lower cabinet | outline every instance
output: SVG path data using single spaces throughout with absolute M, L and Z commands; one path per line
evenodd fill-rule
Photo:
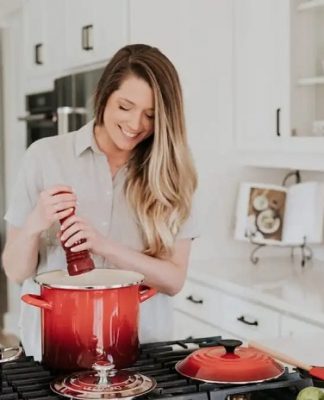
M 270 306 L 257 304 L 251 300 L 230 294 L 216 288 L 212 288 L 200 282 L 188 279 L 183 289 L 178 295 L 174 297 L 174 338 L 200 337 L 220 335 L 227 338 L 236 338 L 244 341 L 283 337 L 306 333 L 324 333 L 324 327 L 305 321 L 301 318 L 286 315 L 285 311 L 275 310 Z
M 199 320 L 191 316 L 180 311 L 175 309 L 173 318 L 174 320 L 173 340 L 181 339 L 194 338 L 199 338 L 211 336 L 221 336 L 224 338 L 233 338 L 233 336 L 227 332 L 224 331 L 219 328 Z
M 312 333 L 322 333 L 324 336 L 324 328 L 313 324 L 290 316 L 282 315 L 281 318 L 281 330 L 280 334 L 283 338 L 288 336 L 292 337 L 296 335 L 300 335 Z
M 223 328 L 240 336 L 247 339 L 260 339 L 268 336 L 273 337 L 279 336 L 280 328 L 280 313 L 243 299 L 225 294 L 223 294 L 223 299 L 222 303 L 223 309 Z

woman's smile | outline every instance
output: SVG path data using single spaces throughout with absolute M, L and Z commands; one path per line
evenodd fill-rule
M 138 137 L 141 133 L 142 132 L 137 132 L 133 133 L 128 130 L 123 128 L 119 126 L 119 127 L 121 131 L 127 138 L 134 139 Z

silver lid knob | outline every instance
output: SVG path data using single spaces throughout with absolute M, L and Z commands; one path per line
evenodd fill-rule
M 113 359 L 111 355 L 108 355 L 108 361 L 98 361 L 92 365 L 92 368 L 96 371 L 97 371 L 99 376 L 99 380 L 98 384 L 101 385 L 108 385 L 112 383 L 108 379 L 116 375 L 117 371 L 114 364 L 113 363 Z

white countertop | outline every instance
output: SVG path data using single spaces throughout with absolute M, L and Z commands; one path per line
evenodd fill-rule
M 285 258 L 263 258 L 255 265 L 248 260 L 238 259 L 228 259 L 197 261 L 192 261 L 187 274 L 192 279 L 230 294 L 248 299 L 254 302 L 288 314 L 293 315 L 324 327 L 324 262 L 308 261 L 304 267 L 301 266 L 299 256 L 293 261 L 289 257 Z

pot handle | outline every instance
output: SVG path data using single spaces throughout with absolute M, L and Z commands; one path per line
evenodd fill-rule
M 52 305 L 43 299 L 41 296 L 33 294 L 26 294 L 21 297 L 21 298 L 25 303 L 41 308 L 45 309 L 52 310 Z
M 151 288 L 147 286 L 143 285 L 140 285 L 139 292 L 139 301 L 142 302 L 146 301 L 147 300 L 158 293 L 157 289 Z

